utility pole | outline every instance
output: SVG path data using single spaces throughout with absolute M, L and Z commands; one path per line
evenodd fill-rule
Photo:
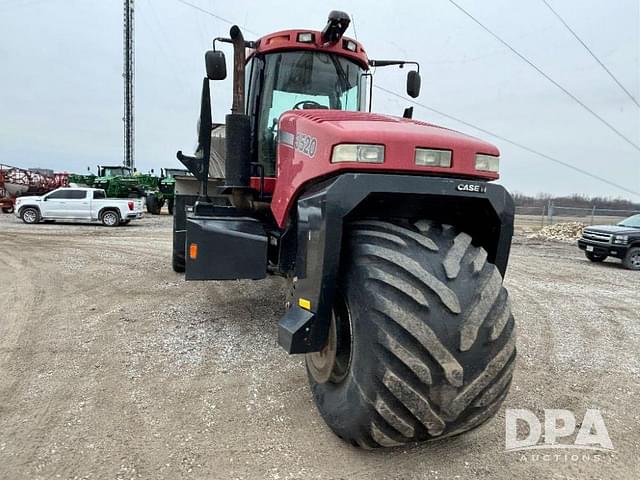
M 135 132 L 134 109 L 134 89 L 135 67 L 134 23 L 134 0 L 124 0 L 123 31 L 123 68 L 124 90 L 124 166 L 129 167 L 132 171 L 135 167 Z

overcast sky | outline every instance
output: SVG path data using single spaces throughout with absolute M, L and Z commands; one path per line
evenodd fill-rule
M 369 0 L 330 2 L 308 1 L 188 0 L 255 32 L 265 33 L 288 28 L 323 28 L 330 8 L 345 10 L 353 16 L 357 35 L 371 58 L 403 58 L 420 61 L 422 78 L 420 102 L 640 192 L 640 154 L 477 25 L 446 0 L 373 2 Z M 98 164 L 122 163 L 122 0 L 0 0 L 0 163 L 81 172 Z M 228 36 L 229 25 L 174 0 L 136 0 L 136 162 L 140 171 L 180 165 L 175 158 L 176 149 L 190 150 L 194 144 L 201 83 L 204 74 L 203 55 L 214 36 Z M 540 0 L 458 0 L 463 7 L 592 108 L 636 144 L 640 145 L 640 111 Z M 636 0 L 548 0 L 556 10 L 640 102 L 640 3 Z M 640 195 L 635 196 L 551 162 L 457 122 L 417 107 L 413 117 L 437 123 L 492 141 L 502 150 L 502 183 L 511 190 L 534 194 L 539 192 L 618 196 L 639 201 Z M 231 106 L 230 79 L 212 84 L 214 119 L 221 121 Z M 375 84 L 403 93 L 405 71 L 389 68 L 376 71 Z M 374 111 L 400 115 L 408 102 L 374 90 Z

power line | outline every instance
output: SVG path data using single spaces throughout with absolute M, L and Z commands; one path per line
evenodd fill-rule
M 605 71 L 611 78 L 625 93 L 636 105 L 636 106 L 640 107 L 640 103 L 638 101 L 622 84 L 615 76 L 606 66 L 595 54 L 577 34 L 567 23 L 551 6 L 546 0 L 541 0 L 575 38 L 587 51 L 593 58 Z
M 357 41 L 358 39 L 357 31 L 356 26 L 356 20 L 354 15 L 352 13 L 351 17 L 351 21 L 354 33 L 355 40 Z
M 483 24 L 467 11 L 453 0 L 447 0 L 453 5 L 487 32 L 540 74 L 577 103 L 608 127 L 622 139 L 627 143 L 640 152 L 640 147 L 623 134 L 612 125 L 559 83 L 552 78 L 526 57 L 491 30 Z
M 516 141 L 507 138 L 501 135 L 477 126 L 471 123 L 443 112 L 414 100 L 408 99 L 401 95 L 378 85 L 374 85 L 374 88 L 393 96 L 413 104 L 414 105 L 442 116 L 499 139 L 504 142 L 511 144 L 519 148 L 575 171 L 626 192 L 635 195 L 640 196 L 640 192 L 632 190 L 616 183 L 566 162 L 541 152 Z
M 176 0 L 179 2 L 194 9 L 206 14 L 219 20 L 229 25 L 235 25 L 237 24 L 225 18 L 214 13 L 199 6 L 189 2 L 185 0 Z M 261 35 L 251 30 L 240 25 L 244 31 L 248 32 L 256 36 L 260 36 Z

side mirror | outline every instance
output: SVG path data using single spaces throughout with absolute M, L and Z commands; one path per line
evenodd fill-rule
M 407 85 L 406 87 L 407 93 L 410 97 L 415 98 L 419 96 L 421 84 L 421 80 L 420 76 L 418 72 L 414 70 L 408 72 L 407 77 Z
M 225 54 L 221 51 L 210 50 L 205 53 L 205 61 L 207 78 L 210 80 L 223 80 L 227 77 L 226 66 Z

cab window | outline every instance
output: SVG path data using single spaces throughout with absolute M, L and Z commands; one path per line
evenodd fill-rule
M 71 198 L 69 195 L 70 190 L 59 190 L 53 192 L 46 196 L 47 200 L 52 199 L 50 200 L 57 199 L 67 199 Z
M 68 198 L 71 199 L 85 199 L 88 193 L 84 190 L 71 190 L 70 189 Z
M 258 161 L 263 167 L 266 176 L 274 176 L 278 121 L 283 112 L 295 109 L 315 109 L 360 110 L 360 79 L 363 69 L 353 62 L 344 57 L 315 51 L 288 51 L 266 55 L 264 65 L 264 87 L 261 94 L 257 131 Z

